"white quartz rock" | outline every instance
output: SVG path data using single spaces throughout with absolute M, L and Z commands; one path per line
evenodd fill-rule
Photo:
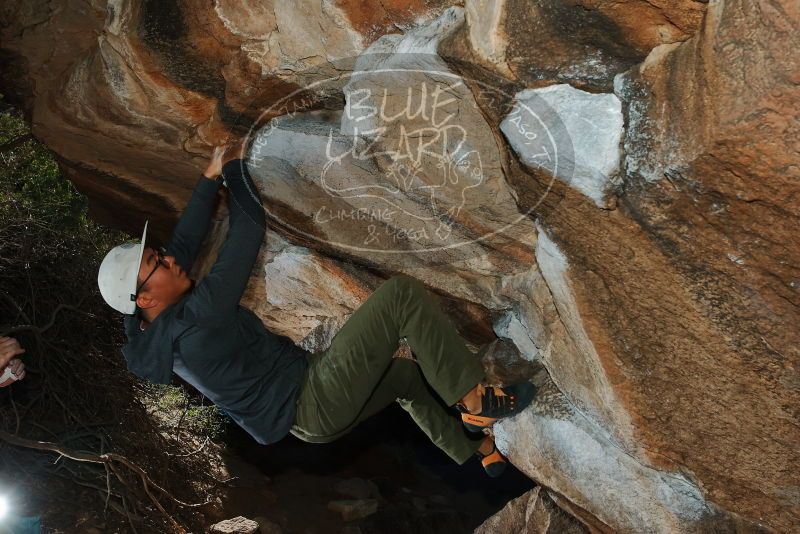
M 554 171 L 557 178 L 567 183 L 590 198 L 600 207 L 606 206 L 606 194 L 618 175 L 621 158 L 620 142 L 624 131 L 624 126 L 620 100 L 613 94 L 593 94 L 575 88 L 567 84 L 560 84 L 538 89 L 530 89 L 519 92 L 516 96 L 516 105 L 501 123 L 500 127 L 514 150 L 525 164 Z M 540 139 L 549 138 L 546 151 L 559 164 L 550 166 L 542 164 L 543 147 Z M 561 119 L 559 124 L 542 112 L 543 108 L 553 111 Z

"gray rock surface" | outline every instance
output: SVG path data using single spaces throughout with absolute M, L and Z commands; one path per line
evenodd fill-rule
M 259 530 L 259 525 L 256 521 L 248 519 L 242 516 L 238 516 L 230 519 L 218 522 L 210 527 L 210 532 L 213 534 L 256 534 Z
M 352 499 L 350 500 L 335 500 L 328 503 L 328 509 L 334 512 L 341 514 L 343 520 L 349 522 L 365 518 L 377 512 L 378 508 L 378 501 L 374 499 Z
M 254 520 L 258 525 L 258 530 L 259 534 L 282 534 L 286 531 L 278 524 L 264 517 L 255 517 Z
M 598 206 L 605 207 L 607 193 L 619 179 L 621 150 L 620 144 L 623 136 L 623 119 L 620 101 L 614 94 L 595 94 L 582 91 L 566 84 L 560 84 L 538 89 L 529 89 L 516 94 L 516 104 L 499 125 L 517 155 L 527 164 L 539 168 L 547 168 L 563 181 L 587 196 Z M 541 118 L 531 111 L 543 107 L 539 99 L 557 115 L 567 131 L 564 140 L 571 144 L 571 155 L 568 151 L 558 166 L 551 165 L 558 156 L 549 152 L 550 143 L 541 138 L 554 134 L 542 125 L 547 119 Z
M 548 495 L 546 490 L 540 487 L 536 488 L 509 502 L 504 508 L 481 525 L 473 532 L 477 534 L 495 534 L 504 533 L 527 534 L 583 534 L 589 532 L 579 521 L 559 508 Z
M 359 478 L 351 478 L 340 481 L 334 488 L 336 492 L 344 496 L 354 499 L 380 499 L 380 494 L 378 488 L 372 481 Z

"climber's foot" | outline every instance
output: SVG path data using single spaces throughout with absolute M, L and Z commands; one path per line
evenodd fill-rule
M 530 381 L 504 387 L 488 386 L 478 388 L 480 395 L 480 410 L 468 410 L 464 404 L 460 403 L 457 406 L 461 414 L 462 421 L 466 428 L 474 432 L 480 432 L 485 428 L 489 427 L 499 419 L 513 416 L 525 409 L 534 399 L 536 392 L 535 386 Z
M 499 477 L 505 470 L 507 466 L 507 461 L 497 449 L 493 439 L 488 436 L 481 445 L 477 453 L 481 458 L 481 462 L 487 474 L 493 478 Z

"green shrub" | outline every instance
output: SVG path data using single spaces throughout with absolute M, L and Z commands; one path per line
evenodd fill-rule
M 180 387 L 147 385 L 128 372 L 119 346 L 125 341 L 120 316 L 104 303 L 97 287 L 96 276 L 100 262 L 110 248 L 132 237 L 94 223 L 88 216 L 87 201 L 62 174 L 51 151 L 32 137 L 20 112 L 3 108 L 0 94 L 0 335 L 15 335 L 25 349 L 26 379 L 8 388 L 0 388 L 0 430 L 24 439 L 53 442 L 67 448 L 95 455 L 111 451 L 124 456 L 149 473 L 163 488 L 188 501 L 202 501 L 215 483 L 208 466 L 217 449 L 208 441 L 219 434 L 224 420 L 214 406 L 205 406 Z M 106 517 L 111 508 L 109 531 L 130 531 L 136 523 L 139 532 L 173 532 L 172 523 L 150 505 L 138 476 L 122 472 L 122 479 L 110 477 L 101 464 L 68 460 L 52 452 L 15 447 L 0 438 L 0 487 L 13 483 L 29 513 L 42 515 L 46 530 L 70 531 L 80 513 Z M 191 529 L 198 529 L 199 519 L 191 510 L 171 509 L 175 519 Z M 74 516 L 49 516 L 44 512 L 56 511 L 49 503 L 73 499 Z M 109 488 L 115 497 L 96 492 L 94 501 L 82 500 L 74 488 Z

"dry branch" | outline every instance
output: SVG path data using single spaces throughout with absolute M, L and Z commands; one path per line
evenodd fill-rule
M 208 505 L 210 501 L 202 503 L 187 503 L 175 497 L 169 492 L 154 482 L 144 470 L 124 456 L 114 453 L 94 454 L 75 451 L 56 443 L 26 439 L 0 430 L 0 438 L 10 444 L 19 447 L 53 452 L 65 457 L 76 461 L 102 464 L 111 470 L 123 484 L 128 485 L 113 465 L 113 461 L 121 464 L 137 475 L 140 479 L 144 490 L 151 501 L 179 532 L 185 532 L 178 522 L 167 512 L 159 500 L 149 489 L 153 488 L 157 490 L 172 502 L 180 506 L 190 508 L 196 508 Z

